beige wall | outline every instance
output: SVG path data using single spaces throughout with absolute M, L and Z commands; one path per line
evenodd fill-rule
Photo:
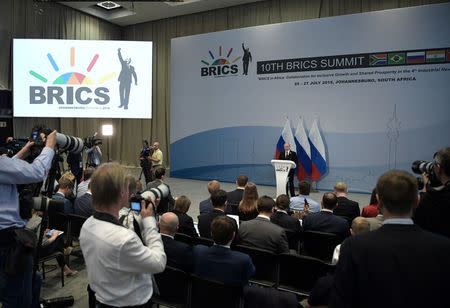
M 92 135 L 94 131 L 100 132 L 101 123 L 114 123 L 115 134 L 111 139 L 110 146 L 111 158 L 127 165 L 138 165 L 137 157 L 143 137 L 153 141 L 158 140 L 165 155 L 165 164 L 169 165 L 170 119 L 170 40 L 175 37 L 268 24 L 365 12 L 444 2 L 436 0 L 272 0 L 161 20 L 122 28 L 57 4 L 37 4 L 30 0 L 0 0 L 0 84 L 7 88 L 11 88 L 11 38 L 42 38 L 150 40 L 154 42 L 153 71 L 153 120 L 105 119 L 61 119 L 35 118 L 29 119 L 19 118 L 15 119 L 15 136 L 26 136 L 34 123 L 44 123 L 67 134 L 83 137 Z M 106 160 L 106 141 L 103 146 L 104 158 Z M 39 8 L 44 10 L 40 15 Z

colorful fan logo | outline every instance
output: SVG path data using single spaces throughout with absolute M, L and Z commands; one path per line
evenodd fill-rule
M 77 72 L 67 72 L 57 77 L 51 84 L 66 85 L 94 85 L 93 81 L 84 74 Z M 54 59 L 51 53 L 47 53 L 47 57 L 49 61 L 55 72 L 59 72 L 60 68 Z M 45 83 L 47 83 L 48 79 L 40 74 L 32 70 L 28 71 L 32 76 Z M 99 58 L 99 54 L 95 54 L 86 69 L 90 73 Z M 71 46 L 70 51 L 70 67 L 75 67 L 75 48 Z M 105 82 L 114 77 L 117 73 L 113 72 L 99 79 L 97 83 L 101 84 Z
M 219 46 L 219 54 L 216 58 L 211 50 L 208 51 L 211 58 L 212 62 L 209 62 L 205 60 L 200 61 L 207 66 L 201 68 L 201 77 L 211 76 L 218 77 L 232 76 L 236 76 L 238 72 L 238 66 L 236 62 L 240 60 L 243 57 L 239 56 L 233 59 L 230 57 L 233 51 L 233 48 L 230 48 L 225 57 L 225 54 L 222 55 L 222 46 Z
M 226 59 L 225 58 L 221 58 L 222 56 L 222 46 L 219 46 L 219 58 L 216 59 L 211 51 L 209 49 L 209 54 L 213 61 L 211 64 L 204 60 L 200 61 L 203 63 L 207 65 L 215 65 L 213 66 L 222 65 L 226 65 L 237 62 L 240 58 L 241 60 L 241 56 L 240 56 L 236 58 L 230 63 L 229 59 L 231 54 L 233 50 L 231 47 L 227 54 Z

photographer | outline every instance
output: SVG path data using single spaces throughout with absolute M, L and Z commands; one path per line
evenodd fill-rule
M 150 158 L 149 160 L 151 150 L 149 146 L 148 141 L 144 139 L 142 143 L 143 148 L 142 149 L 139 157 L 140 163 L 141 168 L 145 178 L 145 183 L 147 184 L 152 181 L 151 163 Z
M 100 158 L 102 157 L 102 153 L 98 145 L 96 145 L 94 146 L 85 150 L 85 151 L 87 154 L 86 168 L 90 167 L 97 168 L 100 164 Z
M 162 272 L 166 264 L 166 258 L 161 237 L 157 229 L 154 210 L 152 205 L 146 206 L 146 201 L 141 201 L 142 234 L 144 245 L 134 231 L 124 228 L 118 220 L 119 210 L 128 203 L 129 194 L 127 181 L 124 168 L 117 164 L 108 163 L 100 166 L 91 178 L 92 201 L 95 212 L 82 226 L 79 239 L 88 272 L 90 288 L 95 292 L 98 307 L 106 307 L 110 306 L 119 307 L 131 306 L 136 307 L 151 307 L 150 300 L 153 293 L 152 279 L 150 274 Z
M 23 160 L 29 156 L 34 143 L 29 141 L 13 158 L 5 157 L 0 157 L 0 302 L 2 302 L 4 307 L 32 307 L 32 255 L 27 256 L 22 265 L 22 272 L 14 275 L 8 274 L 4 264 L 8 264 L 8 252 L 17 246 L 15 238 L 17 231 L 25 227 L 26 221 L 21 216 L 21 211 L 19 207 L 19 199 L 16 184 L 29 184 L 43 181 L 47 172 L 50 168 L 54 153 L 54 149 L 56 142 L 56 131 L 54 131 L 47 136 L 46 145 L 31 164 Z M 33 306 L 39 304 L 33 301 Z
M 433 169 L 437 179 L 440 181 L 442 185 L 437 187 L 431 187 L 427 185 L 429 181 L 428 177 L 424 174 L 422 175 L 426 189 L 420 196 L 420 202 L 416 210 L 414 217 L 415 223 L 425 230 L 440 234 L 450 238 L 450 225 L 448 221 L 450 218 L 450 147 L 446 147 L 437 152 L 434 158 Z

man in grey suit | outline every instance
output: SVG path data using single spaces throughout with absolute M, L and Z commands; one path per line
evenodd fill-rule
M 381 213 L 380 210 L 378 210 L 379 212 L 377 216 L 376 217 L 366 218 L 366 220 L 369 224 L 369 231 L 372 231 L 377 229 L 381 227 L 383 223 L 384 219 L 384 217 Z
M 284 229 L 270 221 L 270 218 L 274 211 L 275 203 L 273 199 L 267 196 L 263 196 L 258 199 L 258 207 L 259 215 L 255 219 L 244 222 L 240 225 L 238 236 L 238 244 L 269 250 L 270 251 L 277 254 L 285 253 L 289 253 L 289 248 L 287 238 Z

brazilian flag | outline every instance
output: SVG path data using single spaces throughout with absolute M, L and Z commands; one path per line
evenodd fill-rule
M 388 64 L 391 65 L 404 64 L 405 62 L 405 53 L 389 53 L 388 56 Z

